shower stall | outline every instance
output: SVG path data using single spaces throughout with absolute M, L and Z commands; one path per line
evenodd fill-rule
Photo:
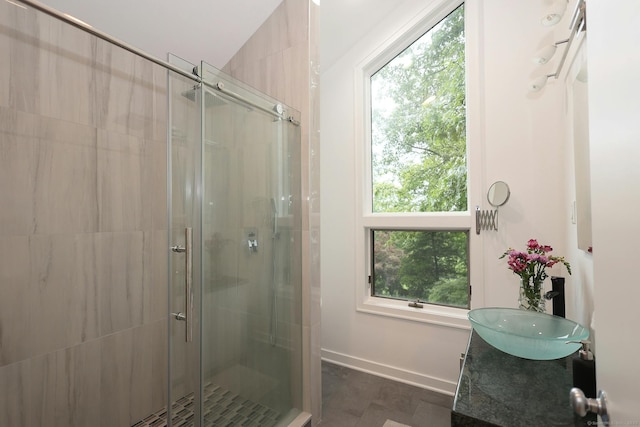
M 202 82 L 197 84 L 179 75 L 171 74 L 168 82 L 170 136 L 169 140 L 170 242 L 172 253 L 169 263 L 170 279 L 170 397 L 169 418 L 179 421 L 185 416 L 203 420 L 203 425 L 247 425 L 264 426 L 287 425 L 299 414 L 302 393 L 301 374 L 301 279 L 300 144 L 299 113 L 233 79 L 204 62 L 197 67 L 171 55 L 170 63 L 201 76 Z M 199 403 L 183 411 L 193 401 Z
M 0 1 L 0 201 L 0 387 L 0 425 L 7 426 L 278 426 L 303 424 L 302 288 L 301 138 L 300 113 L 203 63 L 196 66 L 171 55 L 168 61 L 158 60 L 32 0 Z

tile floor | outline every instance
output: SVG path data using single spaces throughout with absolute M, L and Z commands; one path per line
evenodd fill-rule
M 450 427 L 450 409 L 453 403 L 453 397 L 357 371 L 326 362 L 322 362 L 323 417 L 319 427 L 382 427 L 387 420 L 413 427 Z
M 271 427 L 276 425 L 279 413 L 263 405 L 250 401 L 215 384 L 209 383 L 204 387 L 204 426 L 213 426 Z M 175 401 L 172 407 L 172 425 L 176 427 L 188 427 L 193 426 L 193 393 Z M 131 427 L 167 427 L 167 410 L 163 409 L 136 423 Z

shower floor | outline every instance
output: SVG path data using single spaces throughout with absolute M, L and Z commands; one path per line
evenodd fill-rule
M 210 383 L 205 386 L 203 399 L 204 427 L 232 426 L 265 427 L 272 427 L 276 425 L 280 414 L 268 407 L 244 398 L 215 384 Z M 183 397 L 172 404 L 172 427 L 186 427 L 194 425 L 193 419 L 194 395 L 192 393 Z M 134 424 L 132 427 L 167 427 L 167 410 L 163 409 Z

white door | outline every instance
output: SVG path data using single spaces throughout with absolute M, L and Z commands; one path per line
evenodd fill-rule
M 640 83 L 640 4 L 637 0 L 589 0 L 587 4 L 587 38 L 589 69 L 589 91 L 593 244 L 596 324 L 595 330 L 597 369 L 597 387 L 607 392 L 611 425 L 640 425 L 640 368 L 638 360 L 640 353 L 640 260 L 637 255 L 640 251 Z

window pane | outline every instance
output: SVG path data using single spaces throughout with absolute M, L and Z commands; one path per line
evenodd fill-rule
M 464 9 L 460 6 L 419 39 L 371 76 L 371 120 L 372 188 L 373 212 L 447 212 L 467 210 L 466 118 L 465 98 Z
M 372 290 L 373 296 L 425 302 L 435 304 L 469 308 L 468 232 L 464 231 L 421 231 L 371 230 L 373 251 L 372 258 L 373 267 Z

